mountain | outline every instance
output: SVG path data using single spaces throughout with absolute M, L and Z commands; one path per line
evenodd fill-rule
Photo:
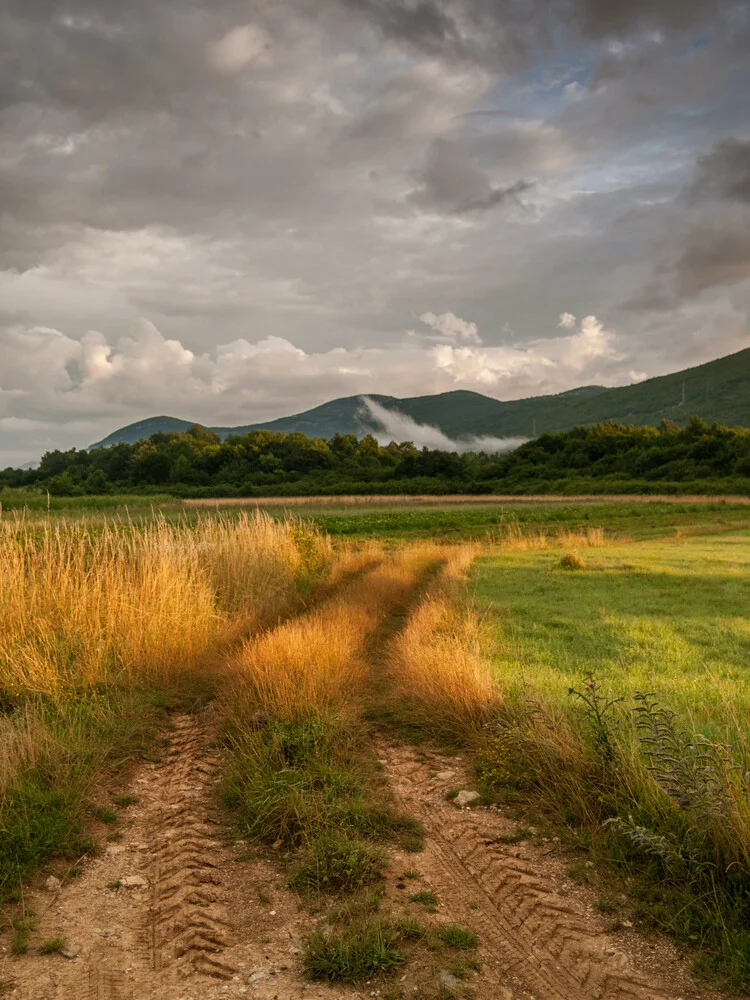
M 638 425 L 656 425 L 665 418 L 684 425 L 695 414 L 710 423 L 750 426 L 750 348 L 697 367 L 612 390 L 599 386 L 585 386 L 558 394 L 504 402 L 467 390 L 401 399 L 384 395 L 369 396 L 384 407 L 407 415 L 419 423 L 435 426 L 452 438 L 478 435 L 534 437 L 546 431 L 560 431 L 609 420 Z M 296 431 L 312 436 L 330 438 L 335 432 L 363 435 L 372 425 L 363 412 L 361 395 L 336 399 L 299 414 L 245 426 L 211 428 L 223 438 L 257 429 L 288 433 Z M 132 443 L 159 431 L 185 431 L 192 425 L 189 421 L 163 416 L 146 419 L 119 429 L 90 447 L 104 447 L 120 442 Z

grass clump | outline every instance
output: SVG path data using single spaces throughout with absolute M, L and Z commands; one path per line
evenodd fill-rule
M 436 895 L 431 891 L 427 890 L 423 890 L 414 894 L 409 897 L 409 901 L 423 906 L 430 911 L 436 911 L 438 901 Z
M 138 796 L 131 794 L 123 794 L 113 797 L 113 804 L 119 808 L 125 808 L 137 803 L 139 800 Z
M 406 958 L 398 946 L 400 936 L 396 927 L 384 921 L 374 921 L 351 928 L 340 934 L 326 934 L 321 930 L 316 931 L 307 939 L 304 958 L 306 976 L 311 979 L 332 981 L 357 982 L 370 979 L 379 974 L 395 972 L 405 964 Z
M 289 882 L 293 888 L 307 893 L 324 892 L 354 892 L 365 884 L 380 878 L 386 865 L 386 858 L 383 852 L 362 840 L 331 832 L 314 837 L 298 855 L 289 872 Z
M 110 825 L 116 823 L 118 818 L 117 812 L 107 807 L 98 806 L 93 809 L 93 816 L 100 822 Z
M 475 949 L 478 945 L 478 939 L 477 934 L 473 931 L 454 924 L 446 924 L 439 927 L 437 931 L 438 938 L 448 946 L 456 950 L 466 951 Z
M 39 948 L 40 954 L 45 955 L 57 954 L 65 947 L 66 943 L 65 938 L 58 935 L 43 942 Z
M 586 569 L 586 564 L 582 557 L 575 553 L 565 553 L 560 559 L 557 564 L 557 568 L 564 570 L 574 571 L 578 571 Z

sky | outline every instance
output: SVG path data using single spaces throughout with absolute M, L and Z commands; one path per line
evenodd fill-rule
M 32 461 L 50 448 L 84 447 L 125 423 L 161 413 L 221 426 L 273 419 L 345 395 L 381 393 L 406 396 L 469 388 L 503 400 L 554 392 L 586 384 L 620 385 L 687 367 L 750 346 L 750 0 L 121 0 L 6 0 L 0 7 L 0 467 Z

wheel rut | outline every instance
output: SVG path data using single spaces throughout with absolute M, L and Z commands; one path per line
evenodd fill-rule
M 41 937 L 63 936 L 75 951 L 74 959 L 22 957 L 14 970 L 19 1000 L 164 1000 L 182 996 L 189 982 L 227 981 L 237 970 L 223 952 L 233 944 L 233 926 L 223 854 L 217 837 L 222 827 L 214 801 L 213 786 L 219 761 L 211 750 L 216 728 L 210 707 L 196 714 L 173 715 L 160 762 L 145 764 L 132 787 L 138 802 L 122 814 L 132 822 L 122 841 L 109 844 L 102 855 L 86 863 L 82 877 L 70 882 L 49 902 L 41 892 L 33 905 L 40 917 L 38 930 Z
M 545 1000 L 680 1000 L 688 996 L 707 996 L 705 992 L 695 991 L 681 968 L 677 992 L 673 987 L 677 979 L 662 976 L 652 961 L 624 950 L 623 943 L 604 931 L 583 903 L 559 890 L 560 880 L 541 863 L 541 858 L 523 857 L 517 846 L 497 841 L 508 825 L 498 813 L 481 808 L 461 810 L 445 799 L 446 789 L 462 779 L 451 759 L 435 755 L 417 755 L 412 748 L 381 746 L 381 756 L 400 807 L 421 820 L 426 834 L 425 854 L 420 861 L 436 894 L 452 909 L 458 908 L 478 933 L 487 960 L 495 965 L 495 972 L 506 991 L 504 996 Z

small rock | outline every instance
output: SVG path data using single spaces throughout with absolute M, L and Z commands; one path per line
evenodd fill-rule
M 132 876 L 127 876 L 121 880 L 121 885 L 126 888 L 144 888 L 148 887 L 148 882 L 144 877 L 137 875 Z
M 54 892 L 58 891 L 61 886 L 61 880 L 54 876 L 55 875 L 50 875 L 45 882 L 45 889 L 50 892 Z
M 626 928 L 630 928 L 634 927 L 632 922 L 628 920 L 624 920 L 623 922 L 622 920 L 622 926 Z
M 442 970 L 439 975 L 438 981 L 441 988 L 448 991 L 452 995 L 458 996 L 461 984 L 459 979 L 447 970 Z
M 107 848 L 107 853 L 111 855 L 116 855 L 125 852 L 126 848 L 120 845 L 109 845 Z
M 67 944 L 60 949 L 59 954 L 63 957 L 70 960 L 75 959 L 81 951 L 81 945 L 77 944 Z
M 445 770 L 437 773 L 436 778 L 440 780 L 448 780 L 453 777 L 455 772 L 452 770 Z
M 252 985 L 261 981 L 269 977 L 269 971 L 261 967 L 257 967 L 252 969 L 248 975 L 247 980 L 248 984 Z
M 456 805 L 461 808 L 471 805 L 479 801 L 481 797 L 478 792 L 471 790 L 461 790 L 455 798 L 454 801 Z

